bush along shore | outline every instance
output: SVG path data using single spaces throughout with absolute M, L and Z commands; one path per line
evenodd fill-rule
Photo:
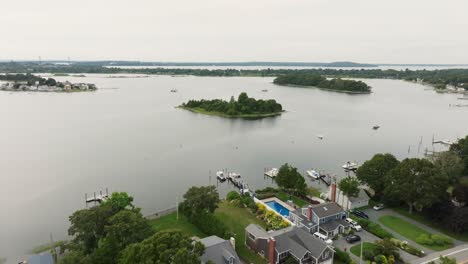
M 276 116 L 284 112 L 282 105 L 271 99 L 269 100 L 264 100 L 251 98 L 244 92 L 239 95 L 237 100 L 232 96 L 229 102 L 221 99 L 205 100 L 190 100 L 186 103 L 184 103 L 177 107 L 187 110 L 198 113 L 223 117 L 232 118 L 257 119 Z
M 287 74 L 277 77 L 274 81 L 275 84 L 282 85 L 304 87 L 314 87 L 325 90 L 347 93 L 360 94 L 366 94 L 371 92 L 371 87 L 365 83 L 361 81 L 349 80 L 345 80 L 338 78 L 329 80 L 324 77 L 320 75 L 314 74 Z

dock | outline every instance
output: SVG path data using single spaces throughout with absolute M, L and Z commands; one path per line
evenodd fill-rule
M 275 178 L 278 174 L 279 171 L 278 168 L 271 168 L 270 170 L 266 169 L 265 170 L 264 175 L 271 178 Z
M 106 187 L 106 191 L 104 194 L 101 190 L 97 195 L 95 191 L 94 194 L 94 195 L 90 197 L 89 198 L 87 194 L 85 194 L 85 202 L 86 204 L 91 203 L 101 203 L 105 201 L 109 198 L 108 190 Z

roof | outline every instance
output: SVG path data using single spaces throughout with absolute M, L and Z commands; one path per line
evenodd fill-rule
M 300 228 L 295 227 L 284 233 L 275 237 L 276 243 L 276 248 L 279 253 L 288 251 L 296 256 L 301 258 L 309 251 L 313 257 L 318 258 L 324 250 L 328 247 L 325 242 L 315 237 L 308 232 Z
M 348 198 L 351 203 L 356 202 L 365 201 L 370 199 L 366 192 L 362 189 L 360 189 L 360 190 L 357 197 L 351 197 L 351 196 Z
M 285 233 L 288 232 L 294 228 L 291 226 L 278 230 L 274 231 L 270 231 L 268 232 L 261 227 L 255 224 L 249 224 L 246 228 L 245 230 L 249 233 L 253 235 L 257 238 L 266 238 L 275 237 L 277 236 Z
M 336 230 L 340 225 L 346 227 L 350 226 L 351 225 L 347 222 L 343 220 L 339 219 L 335 220 L 333 220 L 326 223 L 320 225 L 320 228 L 329 232 Z
M 201 243 L 205 245 L 205 251 L 201 258 L 201 263 L 203 264 L 209 261 L 211 261 L 217 264 L 224 264 L 228 263 L 231 258 L 233 259 L 235 264 L 240 264 L 240 260 L 235 250 L 231 244 L 230 241 L 222 239 L 216 236 L 211 236 L 206 238 L 199 240 Z
M 334 203 L 325 203 L 327 204 L 323 204 L 317 205 L 312 207 L 312 211 L 320 218 L 322 218 L 338 214 L 344 212 L 343 210 L 338 204 Z
M 28 264 L 54 264 L 54 261 L 52 255 L 49 253 L 43 253 L 39 254 L 31 255 L 28 259 Z

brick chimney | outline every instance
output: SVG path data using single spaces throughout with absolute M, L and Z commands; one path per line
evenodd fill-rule
M 269 242 L 269 255 L 268 260 L 269 258 L 269 264 L 274 264 L 276 260 L 275 259 L 276 256 L 275 251 L 276 242 L 274 238 L 272 237 L 270 237 Z
M 312 219 L 312 207 L 310 204 L 307 209 L 307 217 L 308 221 L 311 221 Z
M 332 183 L 330 186 L 330 199 L 332 202 L 336 202 L 336 183 Z

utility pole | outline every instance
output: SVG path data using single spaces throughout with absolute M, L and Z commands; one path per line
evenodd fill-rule
M 177 209 L 176 219 L 178 222 L 179 217 L 179 213 L 178 200 L 178 196 L 176 196 L 176 211 Z
M 361 242 L 360 258 L 359 264 L 361 264 L 362 260 L 363 248 L 363 243 L 365 242 Z

